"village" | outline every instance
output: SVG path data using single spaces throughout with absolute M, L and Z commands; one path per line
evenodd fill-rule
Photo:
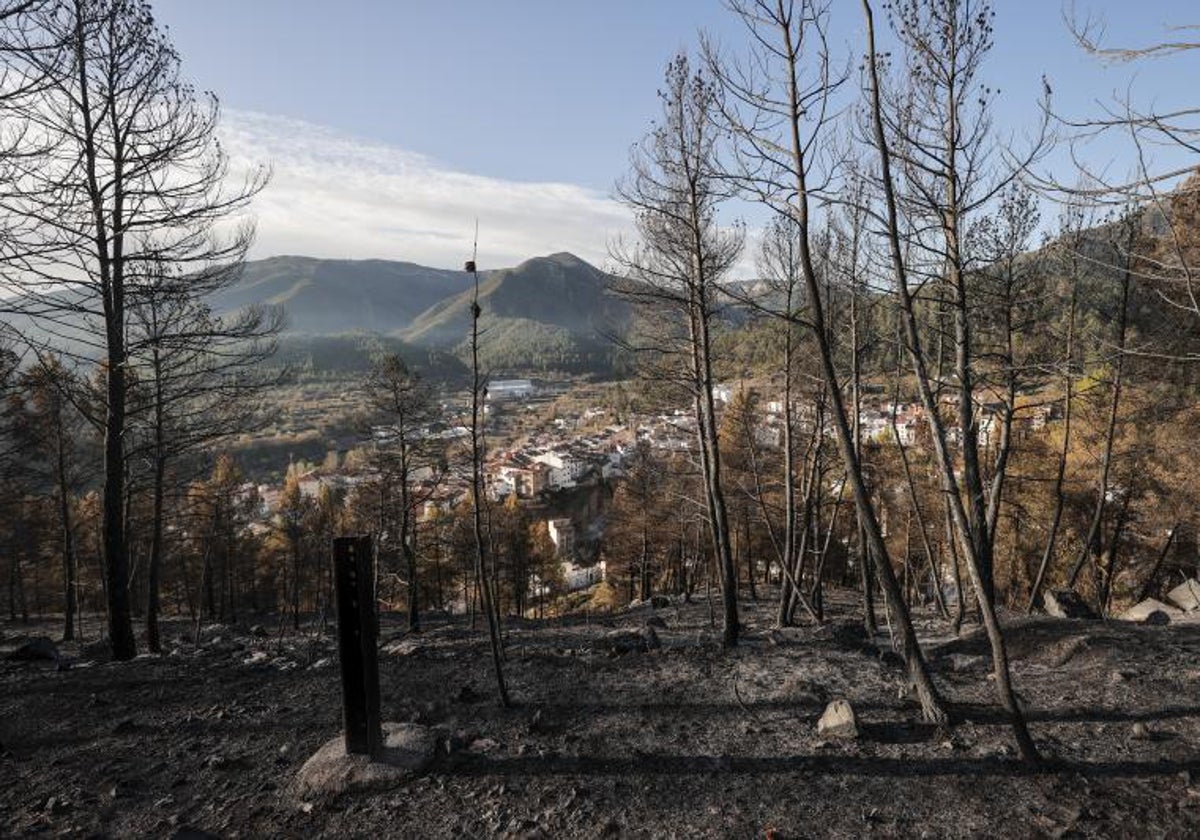
M 627 458 L 639 440 L 660 456 L 685 456 L 696 451 L 695 413 L 681 406 L 652 413 L 619 413 L 603 404 L 603 392 L 584 391 L 588 400 L 563 410 L 554 400 L 573 391 L 560 383 L 537 383 L 529 379 L 498 379 L 489 383 L 485 411 L 489 444 L 484 465 L 485 489 L 489 502 L 500 505 L 511 497 L 546 525 L 560 562 L 565 592 L 581 591 L 606 579 L 606 563 L 600 550 L 604 534 L 606 504 L 614 484 L 622 479 Z M 923 405 L 891 400 L 882 385 L 864 384 L 858 423 L 860 440 L 886 446 L 921 447 L 928 420 Z M 389 445 L 396 431 L 387 425 L 374 425 L 368 434 L 350 442 L 342 456 L 302 470 L 297 477 L 302 496 L 315 500 L 324 488 L 342 498 L 357 486 L 371 480 L 377 472 L 366 453 Z M 768 452 L 783 449 L 784 402 L 772 382 L 716 384 L 711 392 L 720 415 L 742 391 L 753 395 L 757 419 L 754 431 L 755 445 Z M 462 465 L 439 471 L 423 466 L 412 474 L 413 496 L 420 500 L 416 515 L 423 523 L 450 512 L 470 499 L 470 471 Z M 447 452 L 461 451 L 469 437 L 469 407 L 461 397 L 442 402 L 442 419 L 421 429 L 419 435 L 444 442 Z M 257 500 L 257 520 L 249 527 L 264 534 L 272 528 L 283 490 L 278 484 L 247 483 L 240 488 L 242 497 Z M 1028 402 L 1014 416 L 1014 434 L 1023 435 L 1040 430 L 1059 417 L 1061 407 L 1056 401 Z M 976 407 L 976 423 L 983 446 L 994 443 L 1000 432 L 1004 403 L 989 403 Z M 822 421 L 814 402 L 795 400 L 792 411 L 797 434 L 810 435 L 815 422 Z M 962 441 L 957 419 L 957 394 L 945 393 L 940 400 L 948 419 L 947 434 L 951 443 Z M 532 419 L 549 404 L 555 407 L 550 423 Z M 833 430 L 825 423 L 821 434 L 832 440 Z

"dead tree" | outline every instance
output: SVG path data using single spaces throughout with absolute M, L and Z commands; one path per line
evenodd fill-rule
M 69 641 L 75 639 L 79 600 L 79 583 L 73 506 L 82 482 L 82 450 L 88 442 L 87 427 L 68 395 L 74 391 L 70 373 L 53 354 L 48 354 L 22 374 L 12 398 L 15 409 L 15 439 L 23 447 L 22 458 L 31 469 L 44 468 L 45 483 L 52 487 L 58 520 L 63 579 L 63 639 Z
M 807 321 L 816 346 L 829 401 L 829 414 L 856 508 L 900 642 L 925 718 L 943 722 L 948 717 L 926 664 L 886 548 L 875 505 L 869 493 L 837 371 L 813 246 L 815 231 L 811 210 L 814 192 L 820 194 L 813 161 L 828 118 L 829 97 L 838 80 L 831 68 L 825 33 L 827 7 L 819 2 L 776 0 L 746 0 L 733 5 L 759 49 L 744 68 L 725 62 L 709 48 L 710 63 L 726 91 L 724 116 L 739 145 L 737 180 L 747 193 L 793 221 L 800 231 L 799 256 L 808 300 Z
M 680 55 L 669 64 L 662 98 L 663 120 L 634 151 L 631 176 L 617 188 L 620 200 L 633 211 L 640 242 L 632 249 L 615 244 L 612 255 L 626 278 L 617 290 L 636 306 L 669 319 L 671 346 L 665 355 L 683 365 L 675 374 L 677 382 L 685 383 L 692 402 L 705 503 L 716 565 L 720 578 L 724 620 L 723 643 L 736 646 L 739 634 L 736 573 L 721 468 L 721 455 L 714 397 L 712 327 L 720 306 L 719 284 L 742 251 L 741 229 L 723 229 L 718 222 L 718 209 L 728 194 L 715 158 L 720 132 L 716 123 L 717 91 L 701 71 L 694 73 L 686 56 Z
M 225 237 L 215 235 L 266 182 L 261 172 L 230 191 L 224 187 L 226 162 L 215 137 L 219 110 L 215 97 L 199 95 L 182 77 L 178 55 L 142 0 L 77 0 L 35 7 L 28 27 L 4 29 L 0 52 L 17 78 L 42 80 L 0 104 L 18 139 L 19 154 L 2 159 L 0 201 L 8 226 L 0 248 L 8 282 L 19 292 L 12 305 L 26 321 L 25 338 L 35 347 L 59 346 L 83 363 L 101 362 L 106 372 L 103 411 L 104 447 L 102 525 L 110 639 L 116 659 L 129 659 L 136 653 L 128 589 L 130 540 L 125 524 L 130 318 L 140 289 L 159 275 L 164 264 L 179 268 L 183 274 L 224 260 L 229 253 L 244 251 L 245 228 Z
M 1004 637 L 994 610 L 991 582 L 991 550 L 994 534 L 982 479 L 975 422 L 970 323 L 965 256 L 961 245 L 964 213 L 984 197 L 967 194 L 964 179 L 987 158 L 979 146 L 986 138 L 987 120 L 977 114 L 975 123 L 965 127 L 964 101 L 979 94 L 971 86 L 990 44 L 991 14 L 986 2 L 977 8 L 951 0 L 912 0 L 901 7 L 902 18 L 895 27 L 906 52 L 905 77 L 916 82 L 900 112 L 888 120 L 884 110 L 872 9 L 869 0 L 862 0 L 867 36 L 868 117 L 879 160 L 878 175 L 883 196 L 886 237 L 905 340 L 921 400 L 929 417 L 935 453 L 959 546 L 970 575 L 990 643 L 998 697 L 1009 716 L 1020 753 L 1026 761 L 1037 761 L 1038 754 L 1013 691 Z M 889 131 L 900 136 L 901 166 L 907 169 L 910 188 L 927 201 L 936 226 L 936 246 L 954 292 L 956 376 L 959 383 L 959 433 L 962 439 L 963 477 L 960 484 L 944 421 L 935 398 L 904 249 Z
M 1057 261 L 1065 271 L 1070 285 L 1067 331 L 1061 373 L 1063 396 L 1063 427 L 1062 442 L 1058 454 L 1053 491 L 1054 506 L 1039 567 L 1031 587 L 1026 607 L 1027 612 L 1033 612 L 1054 558 L 1065 502 L 1064 490 L 1068 457 L 1071 445 L 1077 344 L 1076 325 L 1079 281 L 1082 273 L 1082 249 L 1084 242 L 1084 217 L 1081 205 L 1072 202 L 1064 209 L 1060 222 L 1059 236 L 1055 246 Z
M 482 405 L 487 395 L 487 377 L 481 373 L 479 363 L 479 321 L 482 311 L 479 302 L 479 280 L 475 259 L 465 265 L 474 280 L 471 308 L 471 327 L 470 342 L 472 365 L 471 428 L 471 449 L 472 471 L 471 479 L 472 525 L 475 547 L 475 571 L 480 590 L 481 606 L 487 620 L 493 661 L 501 704 L 506 708 L 511 705 L 504 674 L 502 641 L 499 622 L 499 612 L 487 559 L 490 548 L 490 539 L 485 530 L 482 508 L 486 501 L 483 487 L 485 450 Z M 490 568 L 494 571 L 494 562 Z
M 1102 449 L 1097 465 L 1096 496 L 1088 528 L 1079 555 L 1070 572 L 1068 579 L 1069 585 L 1074 586 L 1080 572 L 1090 558 L 1096 575 L 1096 596 L 1099 609 L 1103 611 L 1103 595 L 1099 572 L 1099 559 L 1103 552 L 1103 521 L 1108 500 L 1116 434 L 1121 408 L 1124 380 L 1129 301 L 1136 260 L 1135 253 L 1141 219 L 1140 213 L 1132 212 L 1124 215 L 1111 231 L 1110 243 L 1120 276 L 1120 299 L 1117 305 L 1111 380 L 1109 384 L 1110 398 Z
M 430 386 L 396 354 L 388 354 L 374 363 L 367 385 L 368 394 L 384 425 L 376 431 L 373 460 L 379 472 L 380 495 L 379 516 L 381 527 L 377 542 L 392 541 L 398 545 L 408 580 L 408 629 L 414 632 L 420 630 L 418 577 L 417 526 L 419 507 L 429 496 L 441 477 L 444 460 L 440 446 L 434 446 L 436 439 L 424 435 L 425 427 L 436 418 L 436 406 Z M 417 476 L 426 471 L 430 474 L 423 490 L 417 486 Z

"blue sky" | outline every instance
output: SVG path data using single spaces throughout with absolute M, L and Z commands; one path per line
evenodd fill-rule
M 608 240 L 625 228 L 624 213 L 610 201 L 613 184 L 626 170 L 629 147 L 645 132 L 657 109 L 656 93 L 666 61 L 678 50 L 694 48 L 702 29 L 735 52 L 744 42 L 740 25 L 718 0 L 479 0 L 340 0 L 155 0 L 154 9 L 183 56 L 185 71 L 200 87 L 217 91 L 225 108 L 227 145 L 237 158 L 272 163 L 276 180 L 255 206 L 259 221 L 258 256 L 288 252 L 327 256 L 400 258 L 440 266 L 459 265 L 477 214 L 481 221 L 481 263 L 497 265 L 556 250 L 571 250 L 602 264 Z M 1016 136 L 1033 124 L 1043 73 L 1052 81 L 1057 109 L 1071 115 L 1096 113 L 1097 103 L 1131 84 L 1138 99 L 1172 106 L 1196 101 L 1197 53 L 1131 66 L 1105 66 L 1073 46 L 1059 0 L 996 0 L 996 42 L 986 76 L 1001 91 L 996 124 Z M 1136 44 L 1163 39 L 1165 26 L 1200 21 L 1196 0 L 1075 0 L 1076 12 L 1104 17 L 1111 40 Z M 860 50 L 861 24 L 857 0 L 833 0 L 833 45 L 848 54 Z M 1095 150 L 1101 161 L 1122 168 L 1121 150 L 1114 146 Z

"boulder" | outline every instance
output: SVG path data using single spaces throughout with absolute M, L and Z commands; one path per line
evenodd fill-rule
M 61 658 L 57 647 L 48 637 L 34 637 L 8 654 L 7 659 L 14 661 L 50 661 L 57 662 Z
M 408 656 L 421 652 L 425 647 L 419 640 L 411 638 L 400 638 L 388 642 L 380 650 L 381 653 L 388 656 Z
M 611 631 L 598 638 L 594 643 L 594 647 L 614 655 L 620 655 L 630 653 L 645 653 L 652 649 L 660 648 L 661 644 L 653 627 L 646 626 L 641 630 L 628 630 L 620 629 Z
M 667 626 L 666 622 L 661 617 L 656 615 L 652 615 L 645 622 L 646 627 L 665 630 Z
M 427 769 L 436 756 L 437 740 L 432 730 L 420 725 L 405 723 L 384 723 L 384 752 L 377 761 L 366 756 L 346 754 L 344 736 L 340 735 L 324 744 L 300 769 L 293 783 L 293 793 L 300 798 L 337 796 L 341 794 L 384 789 L 395 787 Z
M 817 732 L 825 737 L 848 738 L 856 738 L 860 735 L 855 712 L 847 700 L 839 698 L 830 702 L 821 716 L 817 724 Z
M 1170 591 L 1166 596 L 1169 601 L 1185 611 L 1192 611 L 1200 609 L 1200 581 L 1192 578 L 1185 581 Z
M 1098 620 L 1099 616 L 1095 612 L 1073 589 L 1062 589 L 1046 592 L 1043 596 L 1043 607 L 1048 614 L 1060 618 Z
M 953 672 L 965 672 L 984 667 L 988 664 L 987 657 L 980 655 L 971 655 L 960 653 L 952 653 L 947 658 Z
M 1169 624 L 1173 617 L 1178 617 L 1181 612 L 1153 598 L 1147 598 L 1122 613 L 1117 617 L 1121 620 L 1152 625 L 1160 625 Z

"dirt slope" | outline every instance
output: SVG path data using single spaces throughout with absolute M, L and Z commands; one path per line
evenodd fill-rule
M 183 624 L 169 632 L 173 653 L 120 664 L 0 664 L 0 836 L 185 836 L 188 828 L 221 837 L 346 836 L 407 837 L 848 837 L 975 836 L 1182 837 L 1200 833 L 1200 630 L 1190 625 L 1147 627 L 1039 619 L 1010 621 L 1016 686 L 1029 709 L 1034 736 L 1053 763 L 1035 773 L 1015 760 L 1006 728 L 992 706 L 985 645 L 978 634 L 944 642 L 930 652 L 939 684 L 959 706 L 964 721 L 947 733 L 922 725 L 899 668 L 858 632 L 847 610 L 827 626 L 771 631 L 772 605 L 744 602 L 747 642 L 732 652 L 721 651 L 705 603 L 632 611 L 612 621 L 513 627 L 508 634 L 509 680 L 519 707 L 504 712 L 492 699 L 485 636 L 447 624 L 393 646 L 381 658 L 385 717 L 434 725 L 446 744 L 433 771 L 395 791 L 323 802 L 298 802 L 285 790 L 301 762 L 340 728 L 339 689 L 332 638 L 277 642 L 231 628 L 209 628 L 199 648 L 180 640 Z M 662 618 L 661 649 L 613 656 L 597 640 L 616 626 L 639 628 L 652 613 Z M 858 741 L 823 739 L 814 726 L 827 700 L 848 697 L 864 729 Z M 13 648 L 27 630 L 6 624 L 0 652 Z M 929 619 L 921 627 L 930 640 L 946 631 Z M 399 632 L 385 620 L 385 637 Z

